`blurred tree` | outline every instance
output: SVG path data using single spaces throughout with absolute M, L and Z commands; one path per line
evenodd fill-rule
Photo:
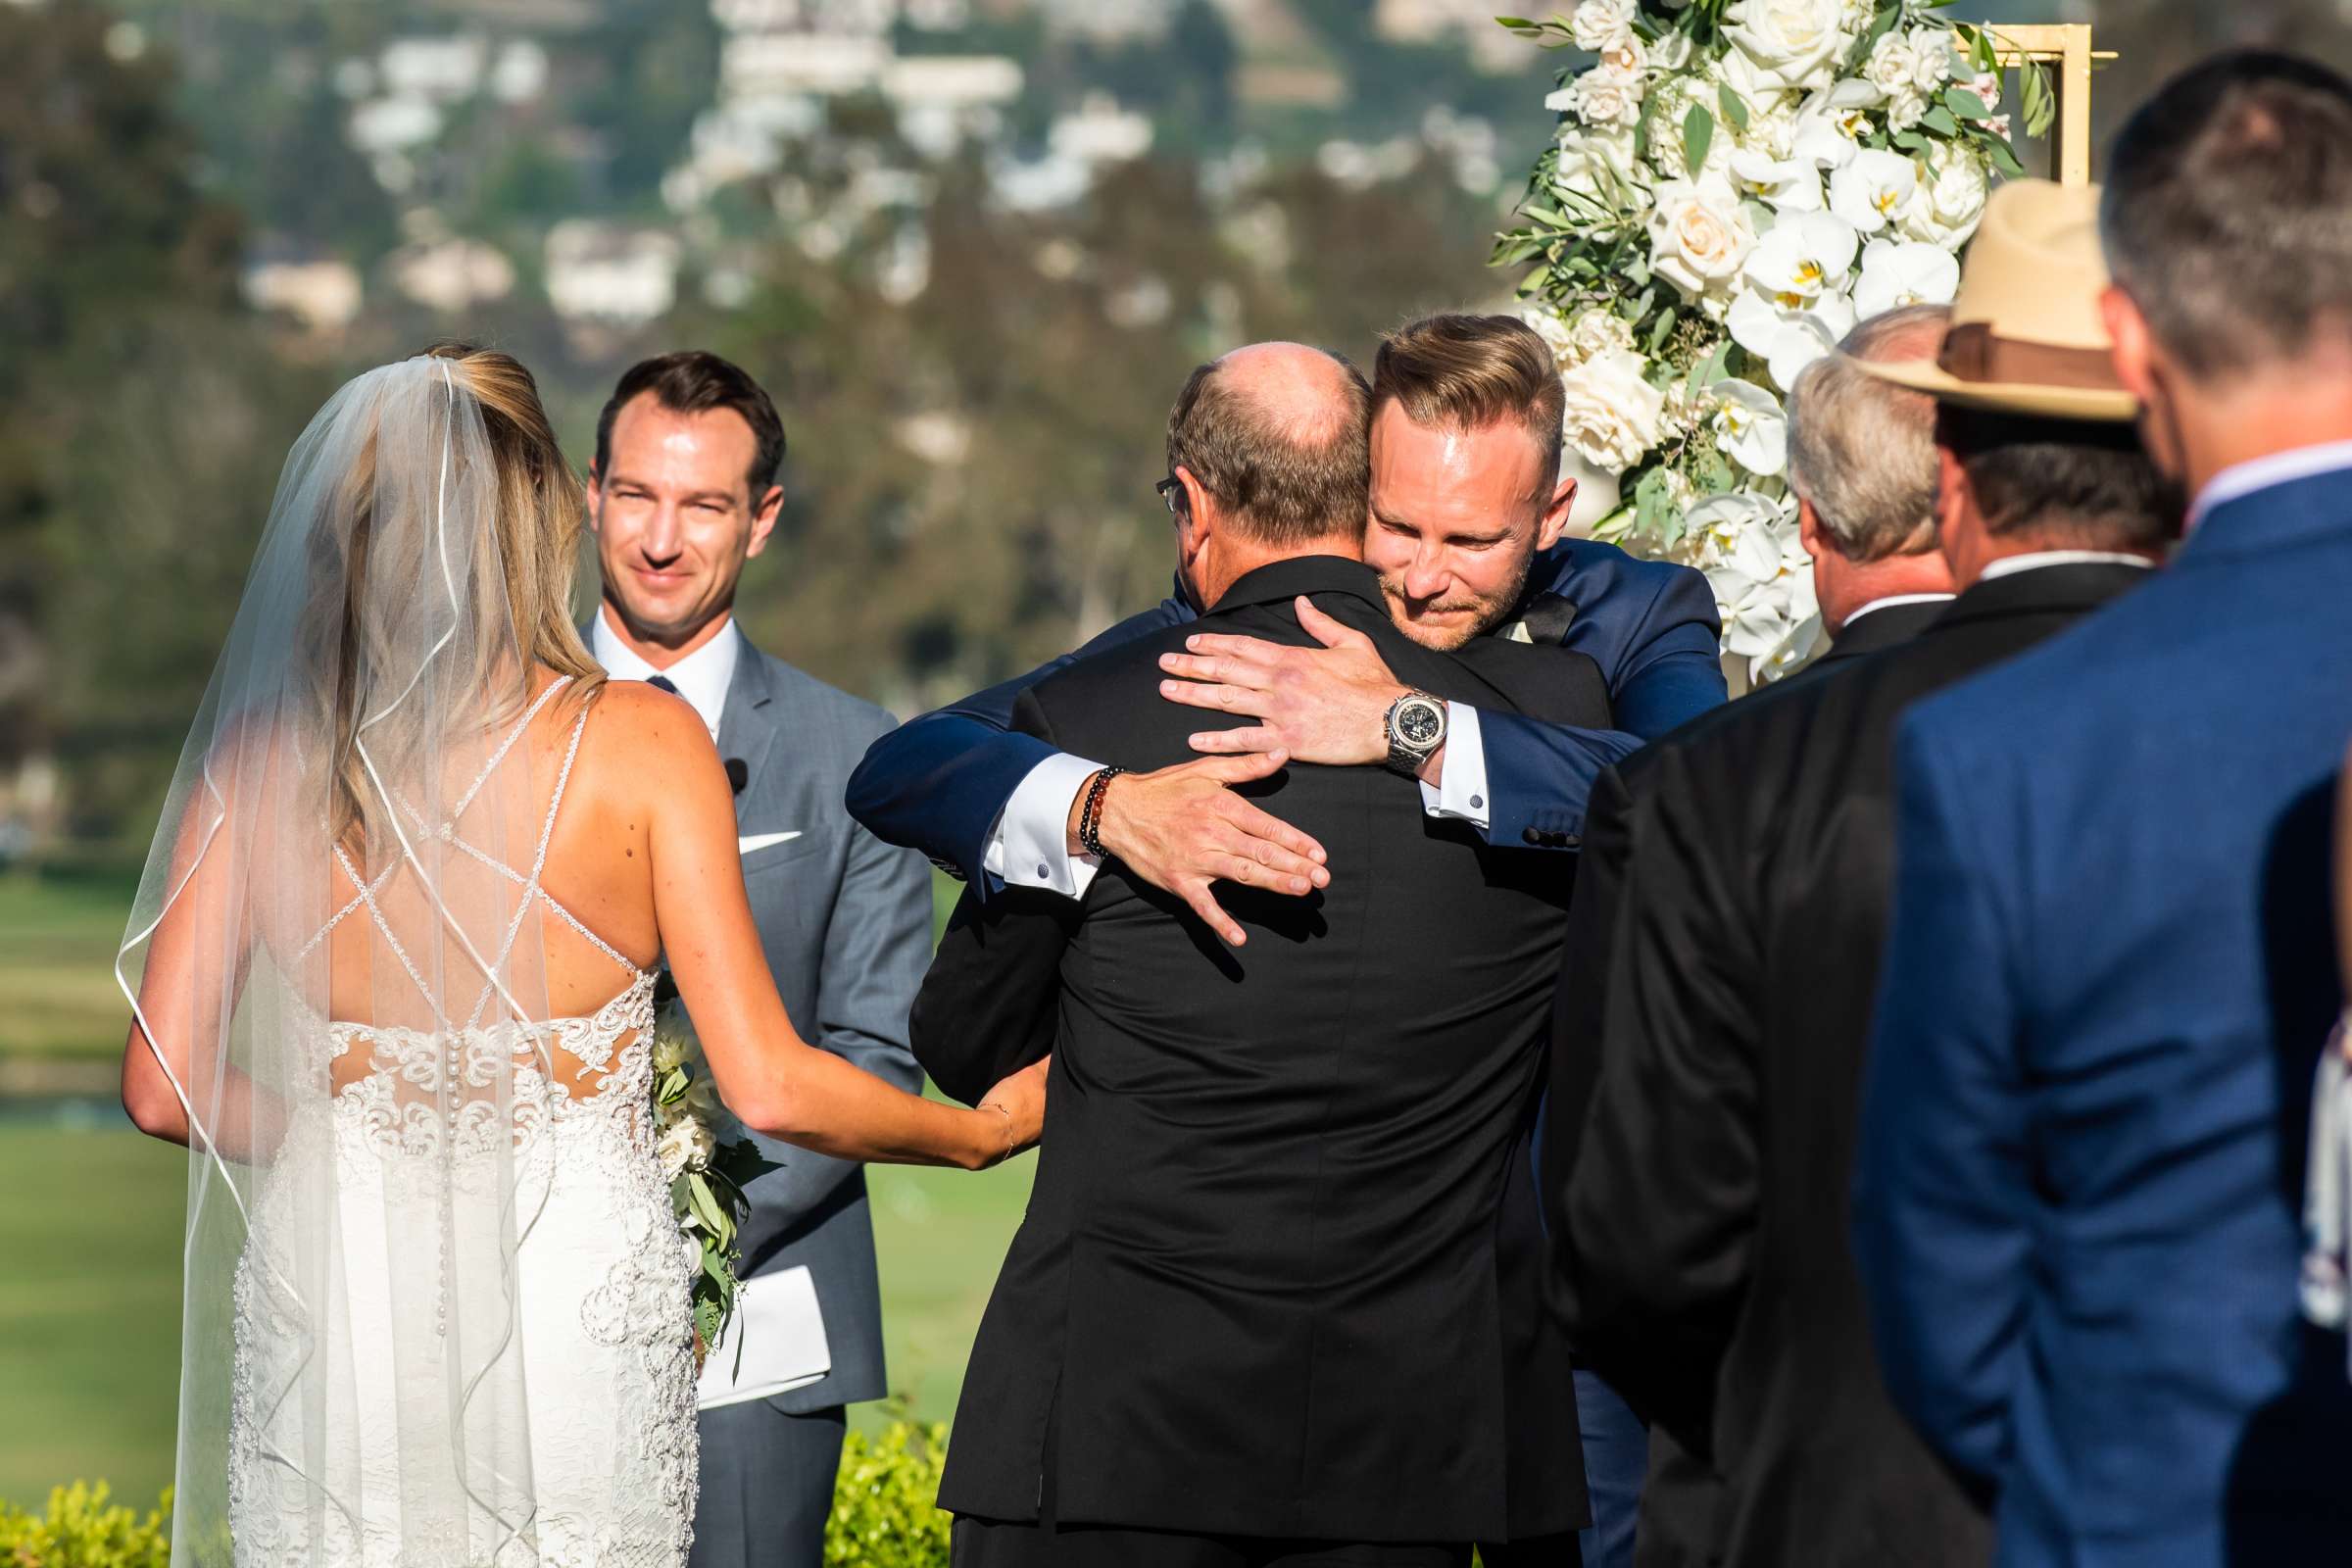
M 51 754 L 103 765 L 69 770 L 69 807 L 81 826 L 110 831 L 162 783 L 209 670 L 266 508 L 277 461 L 293 434 L 280 411 L 309 394 L 302 376 L 280 369 L 236 302 L 237 217 L 199 189 L 190 139 L 171 108 L 172 69 L 160 52 L 130 50 L 106 11 L 80 0 L 0 11 L 0 784 L 27 760 Z

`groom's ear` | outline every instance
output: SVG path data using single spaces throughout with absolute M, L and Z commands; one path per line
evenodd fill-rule
M 1572 476 L 1562 476 L 1546 501 L 1538 522 L 1536 547 L 1539 552 L 1546 550 L 1557 544 L 1567 527 L 1578 491 L 1578 480 Z
M 601 478 L 595 461 L 591 460 L 588 466 L 584 490 L 586 502 L 586 514 L 585 526 L 592 532 L 597 532 L 601 508 Z

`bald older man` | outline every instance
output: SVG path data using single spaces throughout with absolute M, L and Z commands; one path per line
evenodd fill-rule
M 1509 1373 L 1495 1297 L 1496 1205 L 1519 1118 L 1539 1074 L 1570 883 L 1558 858 L 1490 850 L 1470 824 L 1428 820 L 1411 768 L 1288 766 L 1257 788 L 1266 807 L 1330 848 L 1335 874 L 1312 891 L 1241 886 L 1228 899 L 1245 943 L 1224 944 L 1184 905 L 1108 859 L 1083 903 L 1029 888 L 964 899 L 913 1010 L 914 1050 L 944 1089 L 971 1099 L 1000 1062 L 1054 1053 L 1053 1108 L 1031 1203 L 989 1305 L 968 1372 L 940 1502 L 957 1514 L 957 1564 L 1466 1563 L 1472 1542 L 1510 1534 L 1503 1411 Z M 1489 637 L 1441 653 L 1396 630 L 1361 552 L 1368 387 L 1343 360 L 1292 344 L 1242 349 L 1193 373 L 1168 429 L 1180 574 L 1206 612 L 1200 619 L 1076 662 L 1022 695 L 1016 725 L 1055 746 L 1133 769 L 1181 761 L 1200 725 L 1248 721 L 1158 702 L 1159 659 L 1197 628 L 1311 647 L 1299 602 L 1367 639 L 1433 716 L 1451 701 L 1598 729 L 1610 721 L 1603 678 L 1583 654 Z M 1560 1486 L 1554 1531 L 1582 1522 L 1582 1489 Z M 1575 1473 L 1572 1438 L 1555 1470 Z

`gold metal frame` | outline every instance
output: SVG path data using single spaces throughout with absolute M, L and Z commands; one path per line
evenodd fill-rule
M 2090 182 L 2090 78 L 2094 64 L 2118 58 L 2113 51 L 2093 51 L 2091 25 L 2086 24 L 1987 24 L 1997 62 L 2004 70 L 2032 63 L 2051 63 L 2057 114 L 2051 133 L 2053 174 L 2062 184 L 2079 185 Z

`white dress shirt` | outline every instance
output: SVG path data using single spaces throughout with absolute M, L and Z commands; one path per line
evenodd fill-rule
M 1979 574 L 1979 582 L 2044 567 L 2079 564 L 2119 564 L 2151 570 L 2155 563 L 2143 556 L 2129 553 L 2081 550 L 2057 550 L 2024 553 L 1999 559 L 1987 564 Z
M 1838 628 L 1840 635 L 1865 616 L 1881 610 L 1907 605 L 1950 602 L 1956 595 L 1949 593 L 1913 593 L 1887 596 L 1868 602 L 1848 615 Z
M 2187 517 L 2186 531 L 2193 531 L 2213 510 L 2222 505 L 2274 486 L 2352 466 L 2352 441 L 2340 441 L 2296 448 L 2260 457 L 2229 467 L 2212 477 L 2196 497 Z
M 1071 898 L 1083 897 L 1101 863 L 1096 858 L 1068 851 L 1068 815 L 1086 780 L 1103 764 L 1059 753 L 1036 765 L 1015 790 L 991 832 L 984 853 L 984 868 L 1011 886 L 1049 888 Z M 1419 783 L 1426 813 L 1433 817 L 1459 818 L 1485 831 L 1491 820 L 1483 743 L 1476 710 L 1463 703 L 1447 702 L 1448 724 L 1445 762 L 1440 786 Z
M 612 622 L 612 608 L 601 605 L 592 626 L 589 651 L 611 679 L 643 681 L 660 674 L 670 682 L 702 718 L 715 743 L 722 713 L 742 647 L 742 636 L 728 615 L 715 633 L 702 646 L 662 669 L 651 664 L 624 642 Z

